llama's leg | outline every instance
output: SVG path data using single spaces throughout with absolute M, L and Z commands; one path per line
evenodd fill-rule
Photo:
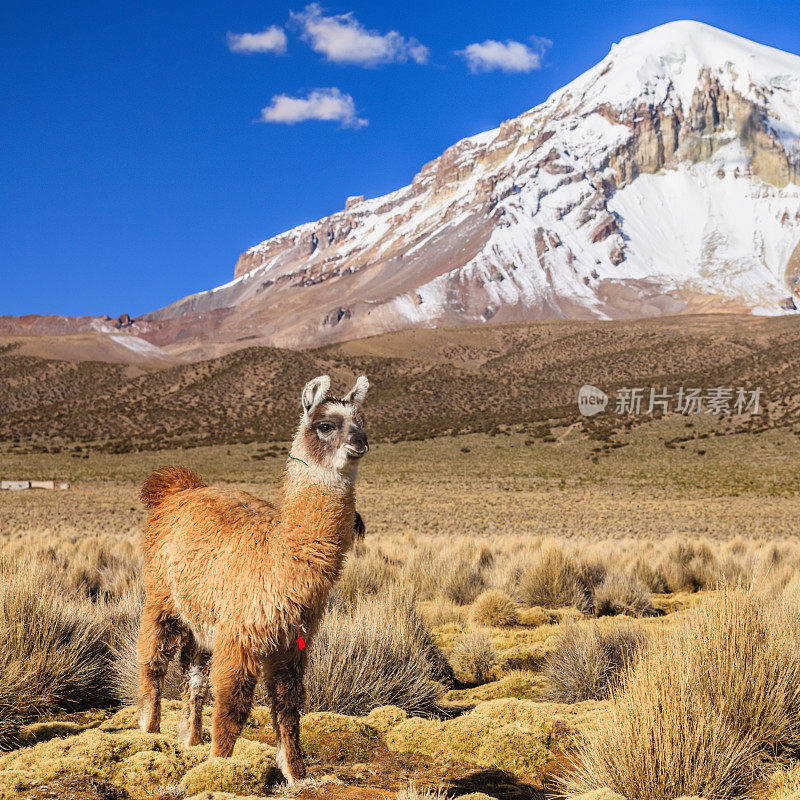
M 146 732 L 160 733 L 161 701 L 162 684 L 170 662 L 182 640 L 185 632 L 176 619 L 168 614 L 160 604 L 147 602 L 143 611 L 137 646 L 141 702 L 139 720 L 141 729 Z
M 182 715 L 178 733 L 179 737 L 186 746 L 194 746 L 202 743 L 202 720 L 203 706 L 208 696 L 209 680 L 210 654 L 199 648 L 193 636 L 189 634 L 181 650 L 180 659 L 182 674 Z
M 251 711 L 254 691 L 258 680 L 260 669 L 259 661 L 235 639 L 217 635 L 215 639 L 211 665 L 211 686 L 214 696 L 214 708 L 212 720 L 212 737 L 211 756 L 229 757 Z
M 303 677 L 305 661 L 304 655 L 299 653 L 286 653 L 271 657 L 267 663 L 267 686 L 271 703 L 273 723 L 276 737 L 276 762 L 289 784 L 306 777 L 306 771 L 300 744 L 300 713 L 305 700 Z

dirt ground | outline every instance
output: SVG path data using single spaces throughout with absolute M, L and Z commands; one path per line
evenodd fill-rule
M 787 428 L 722 436 L 712 421 L 674 418 L 618 433 L 611 444 L 588 439 L 575 427 L 556 429 L 552 443 L 517 432 L 440 437 L 418 442 L 376 443 L 361 468 L 357 502 L 371 535 L 397 534 L 548 535 L 571 538 L 612 539 L 633 537 L 657 540 L 675 534 L 727 539 L 738 536 L 772 540 L 796 537 L 796 466 L 800 458 L 800 438 Z M 47 532 L 70 536 L 101 534 L 135 538 L 143 529 L 146 514 L 137 499 L 138 486 L 149 471 L 164 464 L 183 464 L 198 470 L 207 481 L 236 486 L 268 499 L 275 499 L 285 451 L 285 442 L 122 454 L 88 452 L 77 458 L 71 453 L 20 454 L 0 451 L 0 477 L 7 479 L 60 479 L 72 482 L 69 491 L 0 492 L 0 536 L 7 538 L 38 536 Z

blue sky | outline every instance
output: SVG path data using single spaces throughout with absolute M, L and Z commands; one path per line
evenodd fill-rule
M 675 19 L 696 19 L 772 46 L 800 54 L 800 4 L 781 2 L 515 2 L 372 3 L 344 0 L 322 4 L 257 2 L 5 2 L 0 36 L 2 121 L 0 138 L 0 313 L 139 314 L 231 279 L 239 252 L 290 227 L 341 210 L 347 195 L 378 196 L 408 183 L 421 166 L 459 139 L 493 127 L 535 105 L 606 55 L 613 41 Z

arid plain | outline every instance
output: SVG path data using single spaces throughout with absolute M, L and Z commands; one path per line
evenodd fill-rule
M 17 374 L 15 418 L 26 433 L 2 444 L 2 478 L 69 479 L 69 491 L 0 492 L 3 550 L 0 703 L 0 797 L 213 798 L 284 795 L 327 798 L 534 797 L 650 798 L 759 796 L 779 800 L 800 791 L 800 664 L 795 639 L 800 558 L 796 517 L 799 445 L 793 372 L 795 327 L 788 322 L 721 319 L 658 323 L 662 332 L 643 341 L 639 323 L 613 323 L 611 336 L 626 338 L 632 356 L 601 367 L 591 351 L 606 352 L 601 325 L 500 326 L 478 341 L 470 330 L 422 336 L 424 346 L 402 357 L 388 338 L 340 346 L 335 367 L 342 375 L 375 366 L 374 444 L 360 471 L 357 498 L 368 532 L 351 553 L 313 652 L 302 735 L 312 778 L 299 788 L 280 786 L 268 713 L 261 700 L 230 762 L 207 761 L 208 745 L 184 749 L 175 738 L 176 703 L 168 701 L 164 735 L 141 734 L 135 726 L 132 642 L 140 606 L 138 542 L 146 519 L 136 493 L 143 476 L 162 463 L 185 463 L 211 481 L 274 500 L 287 449 L 282 437 L 259 437 L 234 424 L 216 427 L 208 407 L 189 409 L 214 441 L 188 448 L 129 430 L 116 437 L 80 439 L 73 404 L 83 408 L 86 429 L 102 430 L 103 416 L 139 402 L 132 394 L 104 399 L 92 412 L 88 386 L 62 376 L 89 370 L 101 376 L 114 365 L 43 361 L 11 362 L 12 349 L 0 361 L 5 375 Z M 765 415 L 714 415 L 620 416 L 612 408 L 590 421 L 578 416 L 573 394 L 584 381 L 603 387 L 681 385 L 765 385 Z M 137 380 L 191 390 L 168 372 L 193 370 L 208 385 L 220 362 L 141 371 Z M 270 355 L 284 361 L 271 403 L 290 420 L 290 355 Z M 516 385 L 500 385 L 485 371 L 487 346 L 519 376 Z M 228 369 L 228 387 L 255 368 L 252 352 Z M 30 378 L 37 371 L 50 377 L 50 404 L 30 401 L 48 383 Z M 320 356 L 300 354 L 299 388 Z M 455 431 L 459 400 L 466 410 L 472 433 Z M 497 410 L 517 403 L 517 412 L 504 422 Z M 419 430 L 404 431 L 403 406 Z M 182 423 L 170 420 L 161 434 L 179 430 Z M 487 409 L 488 424 L 478 425 L 480 407 Z

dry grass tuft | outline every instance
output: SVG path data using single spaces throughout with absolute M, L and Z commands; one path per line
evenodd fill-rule
M 468 617 L 469 607 L 460 606 L 444 599 L 424 601 L 419 603 L 419 610 L 427 624 L 432 628 L 453 624 L 460 627 L 465 626 Z
M 451 655 L 451 661 L 458 675 L 464 682 L 479 684 L 487 682 L 491 678 L 493 666 L 497 663 L 497 654 L 495 648 L 487 637 L 479 631 L 471 631 L 460 639 L 455 646 Z
M 332 608 L 327 612 L 311 646 L 307 676 L 307 711 L 328 711 L 362 717 L 377 707 L 392 705 L 414 714 L 428 715 L 434 713 L 444 690 L 439 681 L 447 678 L 448 667 L 407 593 L 392 590 L 376 597 L 360 598 L 352 608 Z
M 538 554 L 518 578 L 517 591 L 520 600 L 527 605 L 554 608 L 573 606 L 586 611 L 590 606 L 590 592 L 579 562 L 557 542 L 549 541 L 544 544 Z
M 410 785 L 398 791 L 395 796 L 396 800 L 447 800 L 448 796 L 443 788 L 432 789 L 426 788 L 422 789 L 418 788 L 413 784 L 408 784 Z
M 493 562 L 491 551 L 484 545 L 477 549 L 474 541 L 461 539 L 450 541 L 443 548 L 442 543 L 425 543 L 415 548 L 411 553 L 404 556 L 404 563 L 397 576 L 400 585 L 413 588 L 419 598 L 425 600 L 440 598 L 460 606 L 471 604 L 487 586 L 487 573 Z
M 369 548 L 362 542 L 357 542 L 347 559 L 341 576 L 334 590 L 337 597 L 353 605 L 359 597 L 367 595 L 374 595 L 394 582 L 396 578 L 396 563 L 377 548 Z
M 645 648 L 647 641 L 646 635 L 629 624 L 620 625 L 610 630 L 601 630 L 596 623 L 589 626 L 569 624 L 560 635 L 554 651 L 548 656 L 544 673 L 547 680 L 547 698 L 555 702 L 573 703 L 589 700 L 603 700 L 608 697 L 613 687 L 618 684 L 625 672 L 641 655 Z
M 107 641 L 109 628 L 104 606 L 71 600 L 50 581 L 48 572 L 42 565 L 31 561 L 12 563 L 4 561 L 0 563 L 0 710 L 0 748 L 12 743 L 18 726 L 42 714 L 64 709 L 106 705 L 109 699 L 103 679 L 108 663 Z
M 116 609 L 115 636 L 110 646 L 111 656 L 109 679 L 114 697 L 120 706 L 129 706 L 138 704 L 139 700 L 137 656 L 137 641 L 140 621 L 145 598 L 144 588 L 142 582 L 137 580 L 122 599 Z M 162 694 L 165 699 L 172 700 L 180 699 L 181 695 L 180 687 L 181 679 L 177 661 L 173 660 L 170 664 L 162 688 Z
M 601 583 L 594 588 L 592 604 L 596 616 L 602 616 L 623 614 L 634 617 L 649 617 L 658 615 L 658 611 L 654 605 L 646 588 L 639 582 L 614 571 L 606 574 Z
M 511 598 L 504 592 L 490 589 L 485 591 L 478 596 L 471 609 L 471 618 L 473 622 L 479 625 L 502 627 L 510 627 L 516 625 L 518 620 L 518 611 L 517 606 Z
M 780 758 L 797 751 L 800 746 L 800 654 L 793 636 L 800 623 L 800 611 L 791 603 L 741 590 L 726 590 L 721 596 L 692 611 L 675 631 L 664 635 L 657 645 L 648 649 L 615 696 L 610 713 L 584 745 L 580 764 L 568 782 L 573 795 L 607 786 L 625 796 L 645 800 L 669 800 L 682 796 L 725 798 L 748 793 L 757 781 L 766 777 Z
M 442 587 L 443 596 L 448 600 L 458 605 L 467 605 L 473 602 L 486 585 L 482 570 L 476 565 L 467 560 L 463 560 L 455 563 L 445 577 Z

